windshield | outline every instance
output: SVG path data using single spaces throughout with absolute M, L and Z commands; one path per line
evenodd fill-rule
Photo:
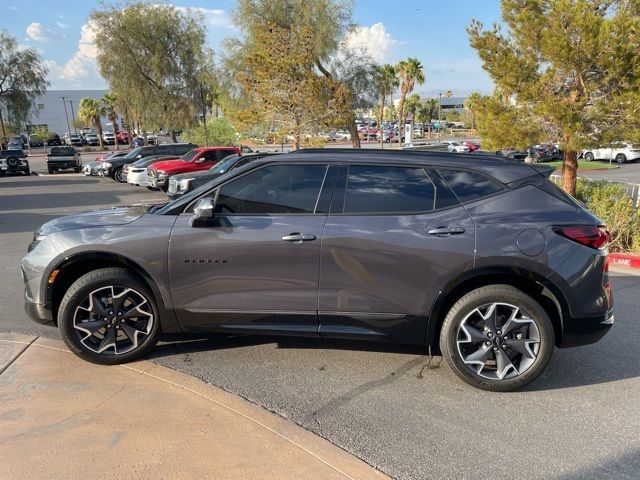
M 125 154 L 124 158 L 133 158 L 137 156 L 143 149 L 143 147 L 139 147 L 134 149 L 126 155 Z
M 199 153 L 198 150 L 194 149 L 192 149 L 180 157 L 179 158 L 184 161 L 189 161 L 191 160 Z
M 216 173 L 221 173 L 229 169 L 235 164 L 239 157 L 238 155 L 233 155 L 220 162 L 210 169 L 211 172 Z

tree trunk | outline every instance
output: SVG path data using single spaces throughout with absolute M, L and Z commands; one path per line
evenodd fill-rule
M 6 133 L 4 121 L 2 114 L 2 107 L 0 104 L 0 123 L 2 131 L 2 138 L 0 142 L 0 144 L 3 142 L 6 137 Z M 1 146 L 0 149 L 1 151 Z
M 401 94 L 398 106 L 398 116 L 399 120 L 398 129 L 398 148 L 402 149 L 402 138 L 404 131 L 404 104 L 406 93 L 401 90 Z
M 98 130 L 98 135 L 100 147 L 102 149 L 104 149 L 103 138 L 103 133 L 101 124 L 100 117 L 96 117 L 94 120 L 94 127 L 95 125 L 97 132 Z
M 173 143 L 177 143 L 177 141 L 176 134 L 174 130 L 171 130 L 171 134 L 170 135 Z
M 117 121 L 117 117 L 112 117 L 114 118 L 110 119 L 114 130 L 114 141 L 115 151 L 119 150 L 118 136 Z
M 562 188 L 568 193 L 573 196 L 575 196 L 577 176 L 577 169 L 578 165 L 577 160 L 577 151 L 564 150 L 563 155 L 562 178 Z
M 385 99 L 386 95 L 383 93 L 380 97 L 380 103 L 379 120 L 378 124 L 379 134 L 380 146 L 383 150 L 384 146 L 384 134 L 382 130 L 382 122 L 384 121 L 384 117 Z
M 351 141 L 353 149 L 354 148 L 361 148 L 361 143 L 358 130 L 354 120 L 351 120 L 348 126 L 351 137 Z

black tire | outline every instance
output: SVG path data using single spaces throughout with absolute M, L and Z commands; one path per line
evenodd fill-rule
M 82 169 L 81 167 L 75 167 L 74 170 L 75 173 L 80 173 Z
M 0 177 L 4 177 L 6 172 L 4 170 L 0 170 Z
M 455 303 L 448 313 L 443 324 L 440 337 L 440 348 L 443 356 L 454 373 L 468 384 L 484 390 L 505 392 L 516 390 L 536 379 L 545 369 L 551 358 L 555 342 L 554 330 L 551 321 L 543 307 L 531 297 L 520 290 L 508 285 L 494 284 L 476 289 L 466 294 Z M 500 331 L 507 323 L 502 316 L 496 322 L 498 335 L 492 335 L 490 330 L 475 331 L 489 337 L 475 344 L 482 344 L 475 353 L 482 351 L 494 356 L 493 363 L 497 370 L 491 371 L 491 359 L 486 356 L 481 366 L 471 365 L 463 361 L 460 344 L 473 345 L 470 334 L 465 332 L 470 340 L 460 340 L 461 326 L 465 318 L 473 318 L 474 312 L 480 312 L 483 307 L 494 303 L 508 304 L 517 308 L 533 321 L 537 330 L 536 334 L 539 338 L 533 360 L 525 360 L 525 356 L 503 346 L 504 352 L 495 349 L 500 345 L 505 344 L 511 345 L 520 342 L 520 349 L 524 343 L 511 337 L 508 342 L 501 336 Z M 496 376 L 499 369 L 497 361 L 498 353 L 521 358 L 523 362 L 531 362 L 524 369 L 523 373 L 519 373 L 516 368 L 510 369 L 509 376 L 505 367 L 503 370 L 504 379 L 487 378 L 488 375 Z M 489 369 L 483 374 L 479 373 L 488 365 Z M 509 358 L 512 367 L 514 359 Z M 526 349 L 531 351 L 528 344 Z M 469 361 L 470 355 L 465 358 Z
M 147 189 L 151 191 L 156 191 L 159 189 L 150 186 L 146 186 Z
M 115 170 L 112 178 L 116 181 L 120 183 L 126 183 L 126 178 L 123 177 L 123 171 L 122 167 L 120 167 Z
M 81 358 L 93 363 L 110 365 L 129 362 L 146 354 L 155 346 L 160 332 L 160 321 L 155 299 L 149 288 L 128 270 L 124 268 L 106 268 L 92 271 L 84 275 L 71 285 L 63 297 L 58 311 L 57 322 L 62 338 L 71 351 Z M 131 350 L 124 353 L 119 353 L 111 352 L 98 353 L 85 345 L 79 337 L 78 330 L 74 326 L 74 319 L 75 313 L 92 292 L 109 286 L 131 289 L 137 293 L 147 301 L 152 317 L 152 325 L 149 333 L 144 336 L 140 343 Z M 118 328 L 118 323 L 114 321 L 113 327 Z M 113 322 L 106 320 L 105 326 Z
M 50 174 L 54 174 L 55 170 L 51 167 L 48 167 L 48 173 Z
M 30 176 L 31 174 L 31 173 L 30 169 L 26 169 L 28 170 L 24 170 L 23 172 L 25 176 Z
M 625 155 L 621 153 L 617 155 L 616 154 L 615 160 L 618 164 L 622 164 L 626 163 L 627 160 Z
M 584 158 L 586 162 L 590 162 L 594 160 L 594 154 L 591 152 L 587 152 L 586 154 L 585 152 Z

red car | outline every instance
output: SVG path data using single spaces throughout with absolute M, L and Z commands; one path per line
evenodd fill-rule
M 463 141 L 462 143 L 463 145 L 468 147 L 470 153 L 471 152 L 472 152 L 479 149 L 480 147 L 480 145 L 470 141 Z
M 128 144 L 130 141 L 130 136 L 128 132 L 123 130 L 121 130 L 117 132 L 117 139 L 119 144 Z
M 207 170 L 229 155 L 237 154 L 241 154 L 241 149 L 234 147 L 203 147 L 192 149 L 181 157 L 155 163 L 147 169 L 148 175 L 148 186 L 152 188 L 159 189 L 166 191 L 169 177 L 175 174 Z

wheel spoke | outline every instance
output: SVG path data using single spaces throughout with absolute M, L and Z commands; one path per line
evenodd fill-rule
M 114 348 L 114 354 L 116 349 L 116 336 L 114 328 L 108 328 L 98 348 L 98 353 L 102 352 L 111 346 L 115 347 Z
M 108 316 L 108 310 L 102 302 L 100 296 L 95 293 L 91 295 L 90 300 L 91 305 L 90 306 L 90 311 L 95 314 L 101 316 Z
M 490 305 L 485 314 L 481 314 L 485 324 L 490 331 L 495 334 L 496 330 L 497 312 L 497 306 L 495 303 Z
M 143 331 L 126 324 L 121 324 L 120 327 L 125 334 L 133 344 L 134 348 L 138 346 L 138 335 L 142 334 L 143 335 L 147 333 Z
M 116 296 L 114 292 L 113 301 L 113 307 L 114 313 L 121 312 L 122 312 L 125 303 L 128 297 L 128 293 L 130 292 L 130 289 L 125 289 L 120 294 Z M 113 286 L 112 289 L 113 291 Z
M 105 327 L 105 322 L 101 320 L 92 320 L 85 322 L 79 322 L 78 324 L 74 324 L 74 328 L 79 330 L 84 331 L 91 335 L 95 334 L 99 329 Z
M 137 305 L 131 308 L 127 311 L 123 313 L 122 317 L 126 318 L 137 317 L 136 313 L 148 316 L 150 312 L 146 312 L 140 309 L 140 307 L 141 307 L 147 303 L 147 302 L 148 301 L 144 300 Z
M 517 340 L 509 340 L 505 342 L 507 346 L 526 357 L 530 359 L 534 359 L 535 357 L 529 345 L 531 343 L 537 343 L 537 341 L 528 339 L 524 340 L 520 340 L 516 339 Z
M 472 343 L 474 344 L 486 341 L 487 337 L 482 331 L 468 324 L 464 324 L 466 325 L 461 325 L 461 328 L 466 335 L 467 335 L 467 339 L 458 341 L 460 343 Z
M 502 350 L 498 350 L 496 353 L 496 360 L 497 368 L 496 373 L 499 379 L 503 379 L 509 370 L 513 369 L 518 373 L 515 367 L 506 353 Z
M 484 365 L 491 351 L 491 348 L 483 344 L 479 349 L 464 358 L 463 359 L 464 363 L 469 364 L 477 364 Z

